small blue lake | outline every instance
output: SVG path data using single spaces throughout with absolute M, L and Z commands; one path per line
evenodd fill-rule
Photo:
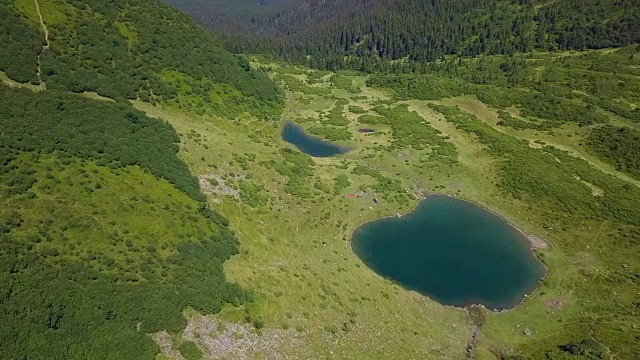
M 353 250 L 370 268 L 380 275 L 395 281 L 404 287 L 427 296 L 443 304 L 461 307 L 473 304 L 481 304 L 490 309 L 506 309 L 517 305 L 524 296 L 535 289 L 539 280 L 545 273 L 544 265 L 533 255 L 530 243 L 524 234 L 500 217 L 477 205 L 450 197 L 435 195 L 426 198 L 411 212 L 400 217 L 389 217 L 367 223 L 355 229 L 352 240 Z
M 302 152 L 314 157 L 330 157 L 348 151 L 348 149 L 308 134 L 299 126 L 288 121 L 285 124 L 281 135 L 283 140 L 294 145 Z

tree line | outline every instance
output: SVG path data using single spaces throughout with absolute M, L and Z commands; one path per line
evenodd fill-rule
M 161 120 L 152 118 L 126 104 L 97 101 L 57 91 L 48 91 L 36 93 L 22 89 L 13 89 L 0 85 L 0 100 L 3 105 L 0 111 L 0 142 L 4 149 L 15 151 L 38 151 L 47 153 L 58 152 L 70 156 L 96 160 L 98 164 L 119 167 L 138 165 L 158 177 L 164 178 L 199 202 L 204 200 L 196 178 L 190 174 L 187 165 L 178 158 L 178 144 L 180 140 L 171 125 Z
M 189 1 L 173 0 L 173 4 L 179 7 L 184 5 L 196 20 L 210 29 L 223 34 L 223 38 L 228 47 L 236 52 L 265 53 L 286 60 L 309 65 L 316 68 L 332 70 L 347 68 L 375 72 L 375 67 L 390 61 L 404 59 L 417 62 L 432 61 L 447 55 L 468 56 L 521 53 L 536 50 L 546 51 L 579 50 L 617 47 L 640 42 L 640 4 L 639 0 L 607 1 L 582 0 L 578 2 L 567 0 L 549 2 L 540 0 L 381 0 L 293 1 L 288 5 L 242 12 L 222 11 L 218 4 L 202 5 L 196 8 L 189 6 Z

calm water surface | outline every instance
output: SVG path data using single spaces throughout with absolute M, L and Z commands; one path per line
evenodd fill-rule
M 313 157 L 330 157 L 347 151 L 347 149 L 317 137 L 312 136 L 304 132 L 304 130 L 299 126 L 287 121 L 282 132 L 282 139 L 296 146 L 301 151 Z
M 381 275 L 396 281 L 406 288 L 416 291 L 444 304 L 456 306 L 465 306 L 471 304 L 481 304 L 490 309 L 505 309 L 517 305 L 524 295 L 536 288 L 537 282 L 544 274 L 544 267 L 531 251 L 529 242 L 523 234 L 500 217 L 476 205 L 450 197 L 437 195 L 422 200 L 415 210 L 399 218 L 391 217 L 370 222 L 356 229 L 352 241 L 352 248 L 365 264 Z

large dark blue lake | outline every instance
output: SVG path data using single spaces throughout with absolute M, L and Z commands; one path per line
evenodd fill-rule
M 521 301 L 524 295 L 534 290 L 538 281 L 545 273 L 544 267 L 531 251 L 530 244 L 525 235 L 500 217 L 474 204 L 446 196 L 434 195 L 426 198 L 411 212 L 400 217 L 389 217 L 367 223 L 355 229 L 352 240 L 353 250 L 365 264 L 379 274 L 395 281 L 408 289 L 416 291 L 443 304 L 458 306 L 481 304 L 490 309 L 504 309 L 513 307 Z
M 282 139 L 294 145 L 301 151 L 313 157 L 330 157 L 347 151 L 347 149 L 317 137 L 312 136 L 308 134 L 299 126 L 287 121 L 284 126 L 282 133 Z

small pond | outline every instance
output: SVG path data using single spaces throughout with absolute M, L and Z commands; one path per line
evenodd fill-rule
M 287 121 L 284 126 L 282 133 L 282 139 L 294 145 L 301 151 L 313 157 L 329 157 L 349 151 L 348 149 L 308 134 L 299 126 L 291 122 Z
M 352 245 L 354 251 L 366 265 L 381 275 L 397 282 L 405 288 L 416 291 L 441 303 L 460 307 L 473 304 L 481 304 L 490 309 L 504 309 L 513 307 L 521 301 L 524 295 L 534 290 L 538 281 L 545 273 L 545 268 L 532 252 L 530 243 L 525 235 L 500 217 L 481 207 L 468 202 L 445 196 L 433 195 L 426 198 L 411 212 L 400 217 L 388 217 L 363 224 L 354 231 Z

